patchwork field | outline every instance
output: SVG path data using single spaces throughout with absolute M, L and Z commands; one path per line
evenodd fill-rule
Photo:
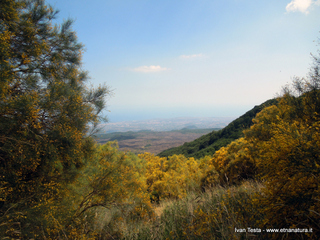
M 105 143 L 109 141 L 118 141 L 119 149 L 124 151 L 126 150 L 131 151 L 135 153 L 140 153 L 149 152 L 154 154 L 158 154 L 164 150 L 182 145 L 186 142 L 192 141 L 202 136 L 215 130 L 219 130 L 219 128 L 211 129 L 185 129 L 173 131 L 155 131 L 121 132 L 105 134 L 100 134 L 96 135 L 97 142 L 101 143 Z

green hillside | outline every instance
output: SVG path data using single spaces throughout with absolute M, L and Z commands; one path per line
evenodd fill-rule
M 239 138 L 243 136 L 243 130 L 249 128 L 253 124 L 252 120 L 256 115 L 259 112 L 265 107 L 275 104 L 278 101 L 275 99 L 271 99 L 257 106 L 252 109 L 233 121 L 224 128 L 218 131 L 214 131 L 199 138 L 191 142 L 185 143 L 181 146 L 173 148 L 171 148 L 160 153 L 158 156 L 162 157 L 166 157 L 171 156 L 175 154 L 182 154 L 187 157 L 191 157 L 200 158 L 207 155 L 211 155 L 217 150 L 224 146 L 226 146 L 234 140 Z

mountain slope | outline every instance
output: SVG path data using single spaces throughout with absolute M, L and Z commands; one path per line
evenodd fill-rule
M 218 131 L 214 131 L 199 138 L 191 142 L 185 143 L 181 146 L 169 149 L 162 152 L 157 155 L 163 157 L 167 157 L 176 154 L 182 154 L 188 157 L 192 157 L 199 158 L 203 157 L 207 155 L 212 155 L 216 151 L 222 147 L 227 145 L 234 140 L 239 138 L 243 136 L 243 130 L 249 128 L 253 124 L 252 120 L 256 115 L 259 112 L 265 107 L 276 104 L 277 100 L 275 99 L 271 99 L 257 106 L 247 112 L 243 115 L 233 121 L 224 128 Z

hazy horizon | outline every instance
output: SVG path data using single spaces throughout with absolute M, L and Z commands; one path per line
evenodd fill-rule
M 232 118 L 236 118 L 244 114 L 255 106 L 242 106 L 234 107 L 228 106 L 230 107 L 223 107 L 217 108 L 210 107 L 196 108 L 172 108 L 164 109 L 155 108 L 157 109 L 148 108 L 134 109 L 134 110 L 119 108 L 112 111 L 104 111 L 103 114 L 108 118 L 108 122 L 113 123 L 113 122 L 134 121 L 140 121 L 156 119 L 162 119 L 185 118 L 225 118 L 223 117 Z
M 189 0 L 137 1 L 127 0 L 119 1 L 107 0 L 103 1 L 97 0 L 88 1 L 76 0 L 63 1 L 57 0 L 46 1 L 60 11 L 55 21 L 59 23 L 68 18 L 74 19 L 73 28 L 77 34 L 79 41 L 84 44 L 86 50 L 83 54 L 83 69 L 89 71 L 90 83 L 95 87 L 105 83 L 113 92 L 113 96 L 107 100 L 109 121 L 135 120 L 161 117 L 206 116 L 215 117 L 232 116 L 236 117 L 269 99 L 273 98 L 295 76 L 303 77 L 307 74 L 312 61 L 310 53 L 316 54 L 318 47 L 316 42 L 320 35 L 320 0 L 276 0 L 262 1 L 240 0 L 203 0 L 197 1 Z

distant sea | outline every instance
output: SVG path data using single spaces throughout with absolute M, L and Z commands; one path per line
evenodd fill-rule
M 182 118 L 180 117 L 189 118 L 211 118 L 224 117 L 231 118 L 235 119 L 240 116 L 254 107 L 253 105 L 251 106 L 230 106 L 208 107 L 193 107 L 168 107 L 164 108 L 156 107 L 150 108 L 152 107 L 119 107 L 111 106 L 107 109 L 110 111 L 105 111 L 104 113 L 107 117 L 110 123 L 122 122 L 127 121 L 144 121 L 152 119 L 165 119 Z
M 104 123 L 99 125 L 100 133 L 122 132 L 133 131 L 149 130 L 154 131 L 164 131 L 179 130 L 185 128 L 199 129 L 218 128 L 223 128 L 236 118 L 234 117 L 218 117 L 214 118 L 206 117 L 179 117 L 175 118 L 159 118 L 147 120 L 124 121 L 120 122 L 114 122 Z

